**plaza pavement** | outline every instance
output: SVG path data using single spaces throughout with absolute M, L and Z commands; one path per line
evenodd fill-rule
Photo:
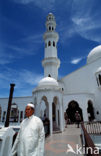
M 80 128 L 76 128 L 76 125 L 68 125 L 67 129 L 66 127 L 64 131 L 65 132 L 59 133 L 53 134 L 53 135 L 48 137 L 47 139 L 46 137 L 45 146 L 45 156 L 78 156 L 76 155 L 80 156 L 84 156 L 81 154 L 77 154 L 70 152 L 67 153 L 67 149 L 70 149 L 67 147 L 67 143 L 68 144 L 72 145 L 70 146 L 73 147 L 74 151 L 76 151 L 76 145 L 77 143 L 79 147 L 82 147 L 80 136 L 81 132 L 81 129 Z

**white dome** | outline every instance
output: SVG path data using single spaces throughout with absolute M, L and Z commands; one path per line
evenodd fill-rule
M 54 78 L 50 77 L 46 77 L 42 79 L 41 79 L 38 85 L 38 87 L 41 87 L 44 86 L 42 87 L 47 86 L 58 86 L 58 83 Z
M 87 63 L 90 63 L 100 58 L 101 56 L 101 45 L 100 45 L 96 47 L 91 50 L 87 58 Z

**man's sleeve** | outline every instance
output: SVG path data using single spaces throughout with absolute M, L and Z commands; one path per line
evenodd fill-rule
M 18 145 L 19 142 L 20 132 L 19 132 L 16 138 L 13 146 L 11 152 L 11 156 L 16 156 Z
M 45 135 L 43 123 L 41 121 L 40 125 L 39 136 L 39 142 L 38 146 L 39 152 L 39 156 L 44 156 L 44 151 L 45 151 L 44 147 L 45 141 Z

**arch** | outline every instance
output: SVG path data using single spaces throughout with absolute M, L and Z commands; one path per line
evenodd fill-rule
M 46 115 L 46 117 L 50 118 L 49 117 L 49 108 L 48 101 L 46 96 L 43 96 L 41 99 L 41 107 L 40 108 L 41 118 L 45 117 L 43 116 Z
M 89 115 L 88 117 L 89 121 L 91 121 L 95 119 L 94 112 L 93 102 L 90 100 L 88 100 L 88 104 L 87 111 Z
M 11 107 L 10 118 L 10 122 L 18 122 L 19 114 L 18 105 L 16 103 L 12 103 Z
M 51 46 L 51 41 L 49 41 L 48 44 L 48 46 Z
M 74 100 L 70 101 L 68 104 L 68 108 L 66 109 L 66 113 L 68 117 L 68 119 L 69 119 L 71 123 L 75 123 L 76 122 L 76 118 L 75 115 L 76 111 L 78 111 L 81 117 L 82 122 L 83 121 L 83 117 L 82 110 L 79 106 L 78 102 Z M 72 112 L 72 113 L 71 114 L 71 112 Z
M 53 131 L 61 130 L 60 129 L 60 116 L 59 103 L 59 98 L 56 96 L 54 96 L 52 106 L 52 111 L 53 125 Z

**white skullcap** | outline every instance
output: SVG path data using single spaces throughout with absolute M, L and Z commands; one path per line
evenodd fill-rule
M 34 104 L 28 103 L 27 106 L 29 106 L 33 108 L 34 108 Z

